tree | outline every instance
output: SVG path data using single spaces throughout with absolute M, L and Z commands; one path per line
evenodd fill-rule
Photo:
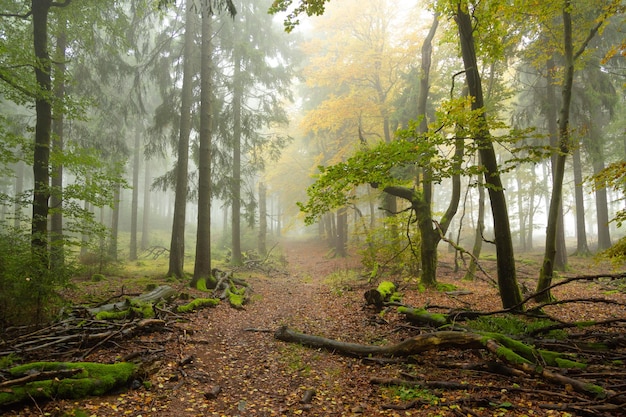
M 212 47 L 211 43 L 212 33 L 212 11 L 208 4 L 203 4 L 201 10 L 201 50 L 200 89 L 201 93 L 199 145 L 198 158 L 198 209 L 196 247 L 194 271 L 190 286 L 195 287 L 202 287 L 201 281 L 211 286 L 213 279 L 211 272 L 211 149 L 212 123 L 212 84 Z
M 552 191 L 548 216 L 548 220 L 544 258 L 538 281 L 537 290 L 540 294 L 537 300 L 546 301 L 552 297 L 549 290 L 554 272 L 554 263 L 556 252 L 556 239 L 558 212 L 561 202 L 566 158 L 570 150 L 570 128 L 569 124 L 572 93 L 574 78 L 575 62 L 585 51 L 589 43 L 607 21 L 608 17 L 614 12 L 619 2 L 602 7 L 602 12 L 575 50 L 574 40 L 572 28 L 572 0 L 564 0 L 562 7 L 563 35 L 562 44 L 564 60 L 563 76 L 562 99 L 559 117 L 559 152 L 554 166 Z
M 194 47 L 194 32 L 196 16 L 193 9 L 191 0 L 186 0 L 185 5 L 185 25 L 183 55 L 183 69 L 180 107 L 179 130 L 177 149 L 176 176 L 175 188 L 174 211 L 170 247 L 168 276 L 174 276 L 180 278 L 184 277 L 184 265 L 185 245 L 184 241 L 188 182 L 189 140 L 191 128 L 192 84 L 192 79 L 194 72 L 192 59 Z
M 493 217 L 493 223 L 496 242 L 498 282 L 503 308 L 510 308 L 521 305 L 521 293 L 517 284 L 513 246 L 507 206 L 496 157 L 485 114 L 481 78 L 479 73 L 474 40 L 474 29 L 470 14 L 469 5 L 459 1 L 455 6 L 454 16 L 459 32 L 459 37 L 469 95 L 473 98 L 472 103 L 472 110 L 481 112 L 478 117 L 483 121 L 473 133 L 478 147 L 481 161 L 484 167 L 484 178 L 490 199 Z

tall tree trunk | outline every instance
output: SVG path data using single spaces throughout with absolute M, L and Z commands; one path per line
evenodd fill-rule
M 183 56 L 183 73 L 179 127 L 179 137 L 177 153 L 176 176 L 176 182 L 172 230 L 170 246 L 168 276 L 174 276 L 180 278 L 184 276 L 185 235 L 186 208 L 187 202 L 188 178 L 189 141 L 191 126 L 192 86 L 194 73 L 192 56 L 194 48 L 194 35 L 196 24 L 196 17 L 193 10 L 193 0 L 187 0 L 186 5 L 185 30 Z
M 241 117 L 243 93 L 241 74 L 241 61 L 240 50 L 241 46 L 236 38 L 234 42 L 233 65 L 234 65 L 233 72 L 233 173 L 231 187 L 232 208 L 231 229 L 232 233 L 231 240 L 231 265 L 242 265 L 241 236 L 241 146 L 242 134 Z M 238 34 L 236 26 L 233 33 Z
M 263 181 L 259 181 L 258 187 L 259 201 L 259 224 L 258 247 L 258 251 L 260 256 L 265 256 L 267 253 L 267 243 L 266 245 L 267 237 L 267 199 L 266 197 L 267 191 L 265 183 Z
M 594 176 L 597 176 L 605 167 L 603 145 L 603 139 L 601 125 L 603 118 L 599 106 L 590 109 L 591 117 L 589 134 L 586 141 L 588 151 L 592 164 Z M 606 185 L 599 180 L 596 180 L 595 189 L 596 218 L 597 222 L 598 238 L 598 250 L 604 250 L 611 247 L 611 240 L 609 226 L 608 201 Z
M 584 198 L 583 183 L 582 166 L 579 146 L 575 146 L 573 152 L 573 167 L 575 187 L 576 225 L 577 246 L 575 254 L 578 256 L 588 256 L 590 252 L 588 245 L 586 233 L 585 215 Z
M 518 207 L 519 229 L 519 245 L 520 249 L 524 251 L 527 250 L 526 245 L 526 235 L 525 228 L 526 214 L 524 209 L 523 200 L 523 185 L 521 173 L 521 167 L 517 167 L 517 174 L 515 178 L 517 187 L 517 203 Z
M 212 80 L 211 57 L 212 53 L 211 38 L 212 33 L 211 16 L 208 4 L 203 4 L 202 12 L 201 77 L 200 75 L 201 91 L 199 148 L 198 155 L 199 162 L 198 173 L 198 206 L 197 231 L 194 274 L 191 283 L 191 287 L 197 287 L 200 280 L 206 280 L 207 285 L 212 286 L 211 265 L 211 149 L 212 123 L 212 107 L 211 98 Z
M 546 115 L 551 148 L 557 149 L 559 142 L 559 127 L 557 123 L 557 108 L 558 106 L 553 72 L 556 65 L 552 56 L 546 62 L 546 92 L 547 106 Z M 564 234 L 563 209 L 562 204 L 558 207 L 556 231 L 556 251 L 554 261 L 554 269 L 561 271 L 565 270 L 567 263 L 567 253 Z M 551 156 L 552 179 L 554 184 L 558 156 L 558 152 L 554 151 Z
M 477 188 L 479 197 L 478 202 L 478 210 L 476 227 L 472 252 L 473 256 L 471 260 L 463 280 L 473 280 L 478 266 L 476 260 L 480 255 L 482 248 L 484 227 L 485 207 L 485 191 L 483 181 L 483 177 L 479 174 Z
M 479 150 L 480 157 L 485 169 L 484 175 L 490 198 L 494 223 L 494 228 L 496 243 L 498 282 L 503 308 L 509 308 L 519 305 L 521 301 L 521 292 L 517 284 L 513 246 L 506 201 L 491 136 L 487 126 L 486 114 L 484 112 L 484 106 L 481 79 L 478 70 L 473 34 L 473 27 L 470 15 L 464 11 L 460 1 L 457 5 L 456 20 L 459 32 L 461 47 L 469 93 L 474 99 L 472 103 L 472 111 L 481 110 L 481 127 L 474 134 Z
M 421 239 L 421 275 L 420 280 L 421 284 L 428 287 L 436 286 L 436 274 L 438 259 L 437 247 L 441 238 L 438 231 L 434 229 L 432 215 L 432 177 L 430 169 L 426 167 L 423 172 L 422 182 L 423 202 L 418 209 L 417 216 Z M 420 85 L 416 111 L 421 120 L 418 129 L 418 134 L 423 135 L 428 131 L 427 111 L 427 104 L 430 86 L 430 73 L 432 62 L 432 42 L 438 27 L 438 14 L 435 14 L 429 31 L 422 45 L 421 52 Z
M 337 229 L 334 241 L 335 241 L 335 252 L 337 256 L 342 257 L 347 257 L 347 238 L 348 232 L 347 209 L 344 207 L 340 207 L 337 212 Z
M 55 105 L 53 109 L 53 119 L 52 124 L 53 134 L 52 145 L 56 152 L 60 154 L 63 152 L 64 142 L 64 109 L 66 57 L 66 50 L 67 44 L 66 31 L 67 21 L 64 17 L 59 16 L 56 36 L 55 71 L 53 90 L 55 101 Z M 64 263 L 63 210 L 63 165 L 59 163 L 52 166 L 51 184 L 53 191 L 50 197 L 50 205 L 52 209 L 51 219 L 50 240 L 51 267 L 55 269 L 62 267 Z
M 51 0 L 32 0 L 31 4 L 33 31 L 33 44 L 36 63 L 34 67 L 35 76 L 38 90 L 35 101 L 36 119 L 33 167 L 34 187 L 33 192 L 31 242 L 32 251 L 35 258 L 36 266 L 47 269 L 49 261 L 48 244 L 48 221 L 50 186 L 49 164 L 51 136 L 52 108 L 50 101 L 51 85 L 51 63 L 48 50 L 48 16 L 51 5 Z
M 131 210 L 131 214 L 129 260 L 133 261 L 137 259 L 137 241 L 138 219 L 139 180 L 141 136 L 140 134 L 139 123 L 136 124 L 135 129 L 133 157 L 133 168 Z
M 109 241 L 108 251 L 108 255 L 111 260 L 117 261 L 118 244 L 119 224 L 119 220 L 121 197 L 121 185 L 116 185 L 114 191 L 114 199 L 112 208 L 111 213 L 111 233 Z
M 21 160 L 16 163 L 15 173 L 14 198 L 15 196 L 14 211 L 14 218 L 13 225 L 16 229 L 20 229 L 22 224 L 23 212 L 23 207 L 20 201 L 20 197 L 24 190 L 24 173 L 25 163 Z
M 529 208 L 528 215 L 527 236 L 526 240 L 527 246 L 527 250 L 531 251 L 533 249 L 534 231 L 534 215 L 536 210 L 535 201 L 536 180 L 536 176 L 533 167 L 533 171 L 530 176 L 531 180 L 529 196 Z
M 144 167 L 144 175 L 143 198 L 142 228 L 141 246 L 140 244 L 141 250 L 145 250 L 149 247 L 150 241 L 150 231 L 151 199 L 151 164 L 149 160 L 146 160 Z
M 537 292 L 544 291 L 538 298 L 538 301 L 547 301 L 551 299 L 551 295 L 547 288 L 551 285 L 555 267 L 558 218 L 559 211 L 562 201 L 563 182 L 566 158 L 570 148 L 569 123 L 569 117 L 573 83 L 574 65 L 571 13 L 570 15 L 571 0 L 565 0 L 563 8 L 563 39 L 565 68 L 562 91 L 562 100 L 559 121 L 559 153 L 556 157 L 556 163 L 553 167 L 553 183 L 546 235 L 546 241 L 543 265 L 540 274 L 537 288 Z

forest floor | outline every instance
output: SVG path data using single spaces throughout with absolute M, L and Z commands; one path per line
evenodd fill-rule
M 315 241 L 284 241 L 274 250 L 281 251 L 286 262 L 284 271 L 266 275 L 253 271 L 239 271 L 234 275 L 249 282 L 253 289 L 250 301 L 242 310 L 233 309 L 226 303 L 185 315 L 183 320 L 169 322 L 167 332 L 145 334 L 123 343 L 111 344 L 90 354 L 86 361 L 110 363 L 134 351 L 153 352 L 154 370 L 142 385 L 109 395 L 78 400 L 59 400 L 25 405 L 6 412 L 7 416 L 290 416 L 567 416 L 574 414 L 548 408 L 574 395 L 568 387 L 556 386 L 532 377 L 495 375 L 484 371 L 463 369 L 466 364 L 484 360 L 486 353 L 460 350 L 432 351 L 413 358 L 412 362 L 385 363 L 342 356 L 331 352 L 278 341 L 272 335 L 282 324 L 302 332 L 348 342 L 379 345 L 397 342 L 420 332 L 392 310 L 381 317 L 375 310 L 365 305 L 363 294 L 371 286 L 366 279 L 354 280 L 353 270 L 361 271 L 359 256 L 332 258 L 326 245 Z M 500 310 L 500 300 L 495 288 L 484 280 L 460 281 L 464 271 L 454 272 L 449 254 L 442 254 L 438 280 L 469 292 L 463 295 L 451 295 L 433 290 L 421 292 L 409 284 L 401 288 L 404 303 L 418 307 L 428 306 L 431 311 L 465 308 L 486 311 Z M 566 321 L 626 317 L 626 309 L 613 305 L 583 303 L 550 307 L 550 313 Z M 419 401 L 407 397 L 416 389 L 383 387 L 371 383 L 371 377 L 401 378 L 410 373 L 423 380 L 465 383 L 472 387 L 467 390 L 421 389 Z M 553 291 L 558 299 L 598 296 L 626 302 L 626 294 L 608 290 L 596 282 L 574 282 Z M 106 280 L 107 290 L 88 280 L 78 284 L 79 291 L 74 296 L 97 293 L 104 299 L 124 285 L 127 291 L 133 290 L 132 280 Z M 540 264 L 538 258 L 518 262 L 519 280 L 533 289 Z M 606 265 L 594 264 L 592 260 L 573 258 L 568 276 L 588 274 L 607 269 Z M 307 390 L 314 390 L 314 396 L 308 405 L 301 402 Z M 482 263 L 495 276 L 495 261 L 487 260 Z M 412 407 L 402 410 L 409 403 Z

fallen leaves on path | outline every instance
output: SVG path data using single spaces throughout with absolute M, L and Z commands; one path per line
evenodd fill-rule
M 89 416 L 298 416 L 568 416 L 573 414 L 561 410 L 544 408 L 545 404 L 559 405 L 561 395 L 554 387 L 527 376 L 497 376 L 481 370 L 469 370 L 466 365 L 486 360 L 485 354 L 468 351 L 432 351 L 406 362 L 364 360 L 336 355 L 331 352 L 281 342 L 273 338 L 273 331 L 283 325 L 308 333 L 347 342 L 366 344 L 384 344 L 397 342 L 414 334 L 415 330 L 391 310 L 383 316 L 365 306 L 363 294 L 368 282 L 352 282 L 339 288 L 325 283 L 324 279 L 331 274 L 359 267 L 358 257 L 339 259 L 328 258 L 324 244 L 313 242 L 291 242 L 282 245 L 290 273 L 269 277 L 250 272 L 241 272 L 241 277 L 249 282 L 254 290 L 249 304 L 242 310 L 234 310 L 224 303 L 214 308 L 201 310 L 184 316 L 184 321 L 173 323 L 166 334 L 144 335 L 126 345 L 112 345 L 93 353 L 87 360 L 111 362 L 136 349 L 157 358 L 150 375 L 129 390 L 112 395 L 75 401 L 60 400 L 23 407 L 6 412 L 8 416 L 78 416 L 77 409 Z M 441 268 L 440 281 L 454 284 L 470 293 L 463 295 L 449 295 L 435 291 L 419 292 L 409 285 L 403 288 L 406 303 L 415 306 L 439 306 L 443 309 L 468 308 L 487 311 L 499 309 L 499 298 L 495 289 L 480 280 L 470 283 L 458 281 L 463 272 L 455 273 L 449 268 Z M 408 373 L 425 381 L 445 381 L 467 385 L 471 390 L 429 388 L 420 399 L 410 399 L 408 392 L 371 383 L 372 378 L 399 378 Z M 564 320 L 600 319 L 626 315 L 624 309 L 608 305 L 575 304 L 551 306 L 548 312 Z M 584 296 L 595 293 L 624 302 L 624 293 L 602 291 L 597 283 L 580 282 L 554 291 L 558 298 Z M 532 266 L 520 270 L 521 279 L 531 282 L 534 273 Z M 563 394 L 572 395 L 565 387 Z

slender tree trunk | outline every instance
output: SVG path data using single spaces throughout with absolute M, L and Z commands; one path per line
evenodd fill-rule
M 208 5 L 206 3 L 202 9 L 202 25 L 201 68 L 201 92 L 200 119 L 198 183 L 198 207 L 197 230 L 196 249 L 194 273 L 191 283 L 191 287 L 197 287 L 198 283 L 202 279 L 206 280 L 207 286 L 212 286 L 211 263 L 211 149 L 212 123 L 212 105 L 211 101 L 212 77 L 211 59 L 212 51 L 211 41 L 212 29 L 211 21 L 212 17 Z
M 150 241 L 150 226 L 151 204 L 151 164 L 149 160 L 146 160 L 144 167 L 144 175 L 143 198 L 142 227 L 141 245 L 140 246 L 141 250 L 145 250 L 149 247 Z
M 263 181 L 259 181 L 258 187 L 259 201 L 259 224 L 258 247 L 258 251 L 261 257 L 267 254 L 267 207 L 266 190 L 266 186 Z
M 36 81 L 38 90 L 35 101 L 36 118 L 33 172 L 34 183 L 32 211 L 32 230 L 31 247 L 36 260 L 36 265 L 47 270 L 49 261 L 48 244 L 48 223 L 50 187 L 49 159 L 50 155 L 52 111 L 50 99 L 51 89 L 51 63 L 48 50 L 48 16 L 51 5 L 51 0 L 32 0 L 31 4 L 33 31 L 33 44 L 36 63 L 34 67 Z
M 185 234 L 185 228 L 188 182 L 189 137 L 191 128 L 192 80 L 194 74 L 192 57 L 194 48 L 194 37 L 196 17 L 193 10 L 193 0 L 187 0 L 186 5 L 185 30 L 183 56 L 183 75 L 181 97 L 181 114 L 179 123 L 179 135 L 176 170 L 176 183 L 173 220 L 170 247 L 168 276 L 174 276 L 180 278 L 184 276 Z
M 342 257 L 347 257 L 347 235 L 348 233 L 347 210 L 345 207 L 341 207 L 337 212 L 337 225 L 335 239 L 335 252 L 337 256 Z
M 481 110 L 482 127 L 474 133 L 485 172 L 485 182 L 488 187 L 492 210 L 496 243 L 498 282 L 503 308 L 509 308 L 519 305 L 521 301 L 521 294 L 516 278 L 515 261 L 507 207 L 494 148 L 488 128 L 485 114 L 481 81 L 477 63 L 473 34 L 473 27 L 470 15 L 465 11 L 459 2 L 457 6 L 456 21 L 459 31 L 461 47 L 469 93 L 474 99 L 472 103 L 472 110 Z
M 603 139 L 601 125 L 603 118 L 599 107 L 590 109 L 591 117 L 589 135 L 586 141 L 589 155 L 590 155 L 594 174 L 596 177 L 605 167 L 603 145 Z M 598 238 L 598 250 L 604 250 L 612 247 L 609 226 L 608 202 L 606 185 L 599 180 L 596 180 L 595 189 L 596 218 L 597 222 Z
M 530 176 L 531 180 L 529 195 L 529 208 L 528 215 L 527 236 L 526 240 L 528 252 L 533 249 L 534 232 L 534 215 L 537 208 L 535 204 L 536 176 L 533 167 L 533 171 Z
M 52 145 L 57 153 L 62 154 L 64 145 L 64 111 L 65 81 L 65 66 L 67 41 L 66 36 L 67 20 L 59 15 L 56 41 L 54 89 L 55 105 L 53 109 L 53 116 L 52 126 L 53 132 Z M 64 263 L 63 210 L 63 165 L 59 163 L 52 166 L 51 184 L 53 191 L 50 197 L 51 214 L 50 243 L 51 266 L 55 269 L 62 267 Z
M 543 292 L 536 301 L 547 301 L 552 298 L 550 291 L 544 291 L 551 285 L 555 267 L 558 218 L 559 211 L 562 201 L 563 182 L 566 158 L 570 148 L 569 125 L 569 117 L 573 83 L 574 65 L 572 34 L 572 26 L 570 10 L 571 4 L 570 0 L 565 0 L 563 10 L 563 24 L 565 71 L 562 92 L 562 100 L 559 121 L 559 153 L 556 157 L 556 163 L 553 167 L 553 183 L 546 235 L 546 241 L 543 265 L 540 274 L 537 288 L 537 292 Z
M 557 149 L 559 141 L 559 127 L 557 123 L 557 107 L 558 107 L 553 73 L 555 66 L 554 58 L 550 57 L 546 62 L 546 92 L 547 106 L 546 115 L 550 140 L 550 144 L 553 149 Z M 556 231 L 556 251 L 554 259 L 554 269 L 561 271 L 565 270 L 567 263 L 567 253 L 564 234 L 563 209 L 561 204 L 558 208 Z M 554 151 L 551 157 L 552 178 L 554 183 L 558 156 L 558 152 Z
M 575 254 L 578 256 L 587 256 L 591 253 L 588 247 L 586 232 L 585 215 L 584 200 L 583 181 L 581 157 L 579 147 L 575 145 L 573 152 L 573 167 L 575 187 L 576 223 L 577 248 Z
M 243 93 L 241 74 L 241 57 L 239 53 L 240 44 L 235 40 L 235 47 L 233 61 L 233 129 L 233 173 L 231 187 L 232 208 L 231 229 L 232 227 L 231 247 L 232 251 L 231 258 L 231 265 L 242 265 L 241 236 L 241 146 L 242 134 L 241 117 Z M 236 27 L 234 32 L 237 33 Z
M 134 145 L 133 154 L 132 191 L 130 237 L 129 260 L 133 261 L 137 259 L 137 242 L 138 220 L 138 210 L 139 188 L 140 155 L 141 139 L 139 125 L 138 123 L 135 127 Z
M 118 244 L 119 222 L 120 207 L 121 197 L 121 185 L 116 185 L 114 192 L 114 198 L 113 205 L 111 213 L 111 232 L 108 249 L 108 253 L 110 260 L 117 261 Z
M 479 197 L 478 202 L 478 210 L 474 242 L 472 252 L 473 257 L 470 261 L 468 269 L 463 279 L 466 280 L 473 280 L 475 276 L 477 265 L 476 259 L 479 258 L 482 248 L 484 227 L 485 207 L 485 191 L 483 181 L 483 177 L 479 174 L 477 188 Z
M 16 200 L 14 204 L 14 218 L 13 225 L 16 229 L 20 229 L 22 224 L 23 211 L 23 207 L 20 201 L 19 201 L 24 190 L 24 173 L 25 163 L 21 160 L 16 163 L 15 173 L 16 171 L 14 190 L 14 196 Z
M 515 178 L 516 182 L 517 190 L 517 204 L 518 208 L 519 230 L 519 248 L 524 251 L 526 250 L 526 235 L 525 231 L 526 223 L 525 225 L 526 214 L 524 209 L 523 194 L 523 184 L 521 176 L 521 167 L 517 167 L 517 174 Z

